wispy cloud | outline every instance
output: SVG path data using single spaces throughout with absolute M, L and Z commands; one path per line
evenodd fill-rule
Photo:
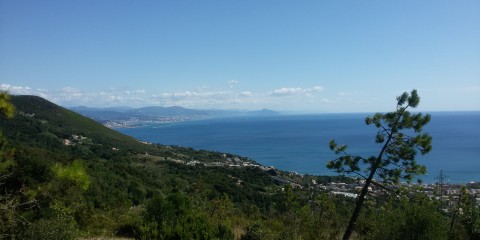
M 76 99 L 81 99 L 85 94 L 83 93 L 78 89 L 71 87 L 66 87 L 61 90 L 60 95 L 65 100 L 70 101 Z
M 307 95 L 316 93 L 324 91 L 324 88 L 321 86 L 314 86 L 316 87 L 308 88 L 298 88 L 300 87 L 294 88 L 286 88 L 286 87 L 278 89 L 275 90 L 270 93 L 272 96 L 276 96 L 280 97 L 284 96 L 301 95 Z
M 7 91 L 13 94 L 19 94 L 28 95 L 33 93 L 35 91 L 29 87 L 21 86 L 13 86 L 9 84 L 2 83 L 1 85 L 0 83 L 0 90 L 5 91 Z
M 248 97 L 253 95 L 251 91 L 244 91 L 240 93 L 241 96 L 245 96 Z
M 237 80 L 230 80 L 226 83 L 228 83 L 230 89 L 233 89 L 235 86 L 236 85 L 239 83 Z
M 277 96 L 281 96 L 292 95 L 297 94 L 302 92 L 302 89 L 300 88 L 280 88 L 282 89 L 277 89 L 272 92 L 271 95 Z
M 36 89 L 26 86 L 16 86 L 8 84 L 0 84 L 0 90 L 7 91 L 11 94 L 16 95 L 36 95 L 44 98 L 56 103 L 67 106 L 83 105 L 92 106 L 102 106 L 117 105 L 121 104 L 126 105 L 142 103 L 146 103 L 142 99 L 146 91 L 142 89 L 121 91 L 114 89 L 110 89 L 97 92 L 86 92 L 80 89 L 68 86 L 63 88 L 54 90 L 40 89 Z
M 209 87 L 201 87 L 180 91 L 156 92 L 150 89 L 120 89 L 112 88 L 93 92 L 80 89 L 70 86 L 52 90 L 40 89 L 35 89 L 25 86 L 15 86 L 8 84 L 0 84 L 0 90 L 8 90 L 11 94 L 20 95 L 38 95 L 58 104 L 69 107 L 82 105 L 93 107 L 118 106 L 130 106 L 134 107 L 153 106 L 180 106 L 200 109 L 217 108 L 256 109 L 273 107 L 274 109 L 281 108 L 286 108 L 293 103 L 310 103 L 314 104 L 328 102 L 316 97 L 316 94 L 324 91 L 324 87 L 318 86 L 307 88 L 280 88 L 272 91 L 258 92 L 243 89 L 239 91 L 229 87 L 224 89 L 213 89 Z M 294 99 L 290 98 L 282 98 L 282 96 L 296 96 Z M 239 82 L 232 80 L 228 82 L 234 85 Z
M 359 93 L 357 91 L 353 91 L 351 92 L 338 92 L 337 95 L 342 97 L 355 95 Z
M 145 94 L 146 92 L 146 90 L 144 89 L 138 89 L 140 90 L 135 90 L 129 91 L 131 90 L 127 90 L 124 92 L 126 95 L 139 94 Z

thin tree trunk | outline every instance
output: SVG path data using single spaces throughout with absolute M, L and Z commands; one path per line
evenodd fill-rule
M 462 197 L 462 195 L 460 195 L 457 203 L 457 209 L 458 210 L 454 211 L 451 221 L 449 232 L 449 236 L 450 240 L 452 238 L 454 234 L 453 233 L 453 229 L 456 218 L 458 213 L 459 213 L 460 209 L 460 204 Z
M 385 152 L 391 140 L 396 128 L 398 123 L 402 116 L 404 111 L 402 111 L 397 118 L 390 133 L 389 134 L 387 140 L 383 146 L 382 149 L 377 157 L 375 162 L 367 179 L 363 187 L 359 197 L 356 203 L 356 205 L 348 226 L 346 230 L 342 239 L 346 240 L 350 239 L 354 229 L 356 222 L 361 210 L 363 203 L 368 192 L 368 187 L 369 187 L 376 172 L 382 160 L 384 152 Z
M 372 169 L 369 176 L 366 180 L 365 184 L 363 187 L 359 197 L 356 203 L 356 205 L 353 213 L 348 226 L 346 230 L 342 239 L 344 240 L 348 240 L 351 236 L 353 232 L 356 221 L 359 215 L 361 209 L 363 205 L 364 199 L 368 192 L 368 188 L 372 180 L 374 175 L 377 168 L 375 167 L 376 168 L 372 168 Z

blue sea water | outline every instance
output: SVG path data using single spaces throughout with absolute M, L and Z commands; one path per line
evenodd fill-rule
M 138 128 L 126 128 L 117 130 L 140 140 L 168 145 L 176 145 L 208 150 L 232 153 L 248 157 L 266 166 L 273 166 L 279 169 L 307 174 L 324 175 L 332 175 L 337 174 L 326 168 L 327 162 L 336 157 L 329 149 L 329 140 L 334 139 L 340 144 L 347 144 L 349 152 L 354 155 L 370 156 L 378 153 L 380 146 L 374 143 L 376 128 L 372 126 L 366 126 L 363 119 L 369 114 L 321 114 L 317 115 L 282 115 L 263 117 L 245 117 L 213 119 L 163 124 L 146 125 Z M 480 183 L 480 112 L 433 112 L 431 122 L 423 129 L 433 137 L 432 144 L 433 148 L 431 152 L 423 156 L 419 154 L 417 158 L 419 164 L 426 165 L 428 174 L 420 177 L 424 182 L 435 183 L 435 177 L 443 170 L 449 182 L 456 183 L 475 181 Z

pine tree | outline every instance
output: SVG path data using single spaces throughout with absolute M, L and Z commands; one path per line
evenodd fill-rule
M 422 128 L 430 121 L 431 117 L 429 114 L 424 115 L 420 113 L 411 114 L 408 110 L 410 108 L 416 108 L 421 100 L 416 90 L 412 90 L 410 94 L 405 92 L 397 98 L 397 105 L 395 111 L 386 113 L 377 113 L 373 116 L 368 116 L 365 120 L 366 125 L 374 125 L 378 130 L 376 135 L 375 142 L 381 145 L 378 155 L 365 158 L 357 155 L 352 155 L 347 152 L 347 145 L 339 145 L 333 140 L 330 141 L 330 149 L 336 153 L 340 157 L 328 162 L 327 167 L 343 174 L 355 174 L 365 179 L 365 182 L 358 198 L 348 226 L 343 237 L 344 240 L 349 239 L 354 229 L 357 218 L 359 215 L 369 187 L 375 179 L 380 180 L 385 184 L 398 183 L 401 179 L 410 182 L 416 175 L 425 174 L 426 170 L 425 166 L 419 165 L 415 160 L 416 153 L 427 154 L 431 149 L 431 137 L 427 134 L 422 132 Z
M 17 222 L 16 219 L 15 210 L 18 204 L 16 200 L 14 195 L 5 189 L 4 188 L 4 181 L 11 176 L 9 169 L 14 163 L 13 159 L 14 149 L 9 146 L 7 140 L 3 134 L 2 130 L 0 128 L 0 238 L 7 237 L 15 226 Z M 14 108 L 10 101 L 10 96 L 5 92 L 0 92 L 0 118 L 12 118 L 14 114 Z

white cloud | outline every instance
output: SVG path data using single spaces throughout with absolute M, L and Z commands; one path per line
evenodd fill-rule
M 277 89 L 270 93 L 271 95 L 280 97 L 283 96 L 302 95 L 310 96 L 315 93 L 321 92 L 325 89 L 323 87 L 319 86 L 314 86 L 316 87 L 308 88 L 298 88 L 300 87 L 294 88 L 283 88 Z
M 277 89 L 272 92 L 272 95 L 276 96 L 280 96 L 293 95 L 303 92 L 301 88 L 280 88 L 282 89 Z
M 239 82 L 236 80 L 230 80 L 226 83 L 228 83 L 230 89 L 233 89 L 235 85 L 237 85 Z
M 5 84 L 3 83 L 1 84 L 0 85 L 0 89 L 3 91 L 7 91 L 11 94 L 20 95 L 29 95 L 34 93 L 34 92 L 30 87 L 18 86 L 13 86 L 9 84 Z
M 64 97 L 66 99 L 70 100 L 74 99 L 78 99 L 84 96 L 84 93 L 83 93 L 78 89 L 71 87 L 66 87 L 62 89 L 60 95 Z
M 193 91 L 188 90 L 179 92 L 167 92 L 151 95 L 149 99 L 150 103 L 155 105 L 170 106 L 176 105 L 190 107 L 208 107 L 213 108 L 217 106 L 224 105 L 232 102 L 232 99 L 236 99 L 240 94 L 236 93 L 232 91 L 205 91 L 197 89 Z
M 320 92 L 324 91 L 324 87 L 320 86 L 315 86 L 315 87 L 308 89 L 307 90 L 307 91 L 314 92 Z
M 111 95 L 107 97 L 107 99 L 108 101 L 115 102 L 123 100 L 123 97 L 119 96 Z
M 139 89 L 137 90 L 127 90 L 123 92 L 127 95 L 141 94 L 145 94 L 147 92 L 143 89 Z
M 113 106 L 129 106 L 134 107 L 155 106 L 180 106 L 199 109 L 229 109 L 233 108 L 238 109 L 287 108 L 298 103 L 305 104 L 305 97 L 310 97 L 310 102 L 320 102 L 314 97 L 316 93 L 323 91 L 323 87 L 318 86 L 309 88 L 281 88 L 271 92 L 255 92 L 247 90 L 221 89 L 213 89 L 209 87 L 200 87 L 178 91 L 155 92 L 149 89 L 119 89 L 111 88 L 100 91 L 88 91 L 70 86 L 57 89 L 33 89 L 29 87 L 25 87 L 13 86 L 9 84 L 0 84 L 0 89 L 7 90 L 16 95 L 27 94 L 40 96 L 60 105 L 68 107 L 77 106 L 102 107 Z M 303 97 L 293 101 L 289 98 L 280 98 L 277 96 L 290 96 L 293 95 Z M 236 85 L 237 81 L 233 80 L 229 82 Z
M 352 91 L 354 92 L 338 92 L 337 95 L 342 96 L 340 97 L 355 95 L 359 92 L 356 91 Z
M 64 91 L 66 93 L 75 93 L 81 91 L 77 89 L 72 87 L 65 87 L 61 90 Z
M 158 94 L 160 95 L 155 95 L 159 98 L 164 99 L 179 100 L 189 98 L 197 98 L 195 99 L 202 98 L 216 98 L 225 96 L 231 93 L 227 91 L 190 91 L 186 90 L 188 91 L 179 92 L 175 92 L 169 93 L 170 92 L 162 93 Z
M 250 91 L 244 91 L 239 94 L 242 96 L 243 96 L 247 97 L 252 96 L 252 92 Z
M 326 98 L 324 98 L 320 101 L 323 103 L 331 103 L 332 101 Z

